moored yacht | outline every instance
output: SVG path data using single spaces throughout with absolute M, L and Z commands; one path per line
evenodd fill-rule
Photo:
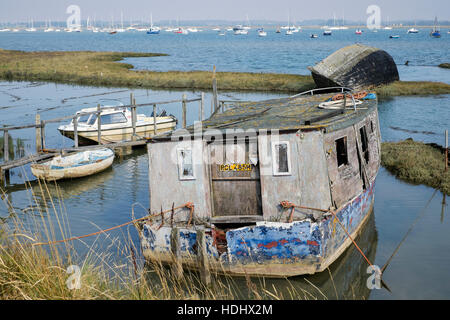
M 115 105 L 108 103 L 101 107 L 100 120 L 102 142 L 110 143 L 131 140 L 133 132 L 132 118 L 132 114 L 131 110 L 120 103 Z M 176 127 L 177 119 L 172 115 L 168 115 L 163 111 L 155 117 L 142 114 L 136 114 L 136 135 L 139 137 L 149 137 L 153 136 L 155 131 L 154 121 L 156 117 L 156 134 L 171 131 Z M 78 139 L 80 144 L 87 144 L 98 143 L 98 117 L 96 113 L 97 107 L 82 109 L 76 113 L 78 115 L 77 122 L 77 131 Z M 69 138 L 74 139 L 74 125 L 73 120 L 68 124 L 57 127 L 61 134 Z

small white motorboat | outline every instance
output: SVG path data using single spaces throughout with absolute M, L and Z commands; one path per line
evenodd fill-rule
M 263 37 L 267 36 L 267 32 L 265 32 L 263 28 L 262 28 L 258 30 L 258 35 L 259 37 Z
M 105 101 L 101 109 L 101 136 L 102 142 L 109 143 L 127 141 L 131 140 L 133 133 L 132 119 L 131 110 L 123 106 L 123 104 L 115 100 L 115 107 L 113 101 Z M 97 107 L 82 109 L 76 113 L 79 117 L 78 118 L 77 134 L 80 145 L 98 143 L 98 118 L 96 112 Z M 140 137 L 150 137 L 154 135 L 154 118 L 152 114 L 150 117 L 143 114 L 137 114 L 136 119 L 136 135 Z M 158 115 L 156 115 L 156 133 L 158 134 L 173 130 L 176 126 L 178 120 L 172 115 L 167 115 L 164 110 Z M 61 134 L 71 139 L 74 139 L 74 125 L 73 120 L 68 124 L 57 127 Z
M 30 165 L 32 174 L 38 178 L 47 180 L 48 181 L 52 181 L 70 178 L 77 178 L 91 175 L 97 173 L 106 169 L 112 165 L 114 158 L 114 152 L 108 148 L 104 148 L 100 149 L 90 150 L 79 152 L 66 156 L 58 156 L 49 161 Z

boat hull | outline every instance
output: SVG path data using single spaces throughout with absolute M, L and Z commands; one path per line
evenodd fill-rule
M 261 222 L 254 225 L 226 231 L 227 251 L 219 255 L 215 244 L 217 240 L 214 229 L 210 234 L 206 233 L 206 249 L 209 260 L 210 269 L 214 272 L 238 276 L 246 276 L 287 277 L 321 272 L 333 263 L 353 243 L 340 225 L 337 219 L 343 224 L 353 239 L 357 237 L 368 220 L 373 210 L 374 195 L 374 182 L 366 190 L 336 211 L 336 217 L 331 215 L 319 221 L 313 221 L 309 219 L 289 223 L 275 222 Z M 169 263 L 174 260 L 170 250 L 171 246 L 171 228 L 166 226 L 160 227 L 146 223 L 141 226 L 140 235 L 143 252 L 146 259 Z M 180 229 L 181 260 L 185 268 L 197 269 L 196 246 L 196 231 L 191 228 Z
M 102 143 L 111 143 L 118 142 L 127 141 L 131 140 L 133 132 L 133 127 L 124 127 L 126 128 L 121 128 L 101 129 L 101 135 Z M 96 144 L 98 143 L 98 130 L 87 130 L 89 131 L 78 130 L 79 145 Z M 154 128 L 153 124 L 144 124 L 146 125 L 136 126 L 136 135 L 143 137 L 150 137 L 154 136 Z M 157 123 L 157 128 L 156 133 L 159 134 L 170 131 L 174 129 L 176 125 L 176 121 L 170 121 L 172 122 Z M 58 129 L 61 134 L 71 139 L 74 139 L 74 133 L 73 129 Z

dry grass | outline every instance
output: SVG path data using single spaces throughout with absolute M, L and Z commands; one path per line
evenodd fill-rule
M 450 195 L 450 170 L 444 173 L 445 163 L 445 156 L 442 151 L 434 146 L 419 142 L 414 141 L 410 139 L 398 142 L 382 142 L 381 164 L 397 177 L 408 182 L 416 184 L 424 184 L 439 189 L 445 194 Z
M 238 281 L 234 278 L 212 274 L 212 282 L 209 286 L 201 282 L 198 273 L 185 271 L 181 277 L 176 277 L 172 269 L 157 263 L 143 264 L 139 254 L 139 249 L 135 248 L 129 236 L 127 240 L 120 241 L 107 235 L 98 236 L 94 243 L 105 242 L 102 247 L 108 246 L 115 254 L 108 254 L 92 245 L 88 247 L 88 253 L 81 259 L 70 242 L 43 246 L 32 245 L 37 242 L 53 241 L 62 236 L 66 238 L 71 236 L 67 217 L 58 190 L 54 196 L 55 191 L 43 182 L 36 188 L 29 187 L 30 196 L 33 200 L 31 220 L 15 212 L 4 191 L 0 187 L 0 193 L 6 205 L 10 210 L 9 224 L 0 224 L 0 300 L 27 299 L 66 299 L 70 300 L 113 299 L 173 300 L 198 299 L 216 300 L 225 299 L 322 299 L 327 297 L 321 292 L 317 293 L 314 284 L 310 288 L 313 293 L 293 287 L 287 280 L 287 289 L 284 295 L 274 287 L 266 286 L 263 278 L 242 279 Z M 73 276 L 73 270 L 68 273 L 68 268 L 72 265 L 80 266 L 80 286 L 76 289 L 70 289 L 68 285 L 69 277 Z

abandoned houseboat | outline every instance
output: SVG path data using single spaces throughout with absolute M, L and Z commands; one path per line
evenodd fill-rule
M 313 90 L 287 98 L 249 103 L 234 106 L 190 127 L 157 136 L 148 144 L 150 205 L 151 216 L 137 225 L 145 258 L 171 263 L 175 257 L 185 268 L 197 269 L 199 257 L 207 255 L 208 269 L 219 273 L 281 277 L 321 272 L 337 259 L 352 242 L 347 233 L 354 239 L 361 231 L 373 208 L 375 179 L 380 165 L 380 135 L 376 94 L 367 92 L 352 93 L 348 88 L 332 88 Z

